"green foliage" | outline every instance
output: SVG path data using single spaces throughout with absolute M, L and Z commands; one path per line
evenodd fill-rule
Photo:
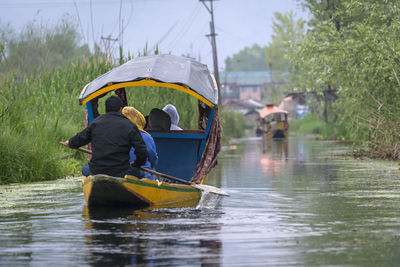
M 237 112 L 227 109 L 223 109 L 221 110 L 220 111 L 220 116 L 222 132 L 222 139 L 223 143 L 227 143 L 230 139 L 235 138 L 239 138 L 244 136 L 245 128 L 245 123 L 243 115 L 239 112 Z
M 278 104 L 287 92 L 292 91 L 292 83 L 289 82 L 296 79 L 297 70 L 293 68 L 288 56 L 294 53 L 294 48 L 299 41 L 304 37 L 305 23 L 302 19 L 295 19 L 296 15 L 292 12 L 283 14 L 276 12 L 273 22 L 273 33 L 271 43 L 267 46 L 261 47 L 255 43 L 252 47 L 246 47 L 237 53 L 225 60 L 226 67 L 226 71 L 257 71 L 270 70 L 272 82 L 267 85 L 265 97 L 268 102 Z
M 21 80 L 16 73 L 10 72 L 1 80 L 0 115 L 0 128 L 2 129 L 0 137 L 0 152 L 2 156 L 0 160 L 0 183 L 33 181 L 58 178 L 66 175 L 72 170 L 76 170 L 77 162 L 73 159 L 61 160 L 64 155 L 71 152 L 61 148 L 58 142 L 67 139 L 78 131 L 82 129 L 84 111 L 83 107 L 78 105 L 77 97 L 85 84 L 107 71 L 111 67 L 105 62 L 99 62 L 92 57 L 88 62 L 69 63 L 65 68 L 41 73 L 40 75 L 31 75 Z
M 4 72 L 12 69 L 18 72 L 22 75 L 27 75 L 35 72 L 39 72 L 56 68 L 62 67 L 67 63 L 71 61 L 76 62 L 80 58 L 89 56 L 89 50 L 87 45 L 80 46 L 81 38 L 77 30 L 77 25 L 71 21 L 68 17 L 64 17 L 58 24 L 53 27 L 49 27 L 45 25 L 39 25 L 34 23 L 27 25 L 25 29 L 17 35 L 9 25 L 0 25 L 0 42 L 4 48 L 0 56 L 5 59 L 0 61 L 0 70 Z
M 399 105 L 400 101 L 400 83 L 398 76 L 400 69 L 399 53 L 400 49 L 399 35 L 400 25 L 400 3 L 389 1 L 375 1 L 347 0 L 335 1 L 335 5 L 322 6 L 332 1 L 311 1 L 305 1 L 313 8 L 311 12 L 315 17 L 313 23 L 304 40 L 298 44 L 296 54 L 292 58 L 294 66 L 303 73 L 296 81 L 298 87 L 321 94 L 328 88 L 335 90 L 339 97 L 339 102 L 335 104 L 338 111 L 339 123 L 346 122 L 351 133 L 346 135 L 368 143 L 373 156 L 394 158 L 400 158 L 400 142 L 397 137 L 400 127 L 398 120 L 400 113 Z
M 128 104 L 133 106 L 147 116 L 153 108 L 158 108 L 162 109 L 166 104 L 173 104 L 177 109 L 180 118 L 179 122 L 179 126 L 184 129 L 198 129 L 198 100 L 195 98 L 181 91 L 167 88 L 156 87 L 152 88 L 139 87 L 127 88 L 127 93 L 129 102 Z
M 294 81 L 298 75 L 297 69 L 293 68 L 292 64 L 289 59 L 289 56 L 295 53 L 296 44 L 304 37 L 305 28 L 304 30 L 305 22 L 301 19 L 295 19 L 295 15 L 292 11 L 284 14 L 277 12 L 274 14 L 272 42 L 266 47 L 265 46 L 266 63 L 272 75 L 272 83 L 268 85 L 266 96 L 268 102 L 278 105 L 284 96 L 289 92 L 293 92 L 293 83 L 290 81 Z
M 256 44 L 251 47 L 246 47 L 231 57 L 229 57 L 225 60 L 226 70 L 229 71 L 260 71 L 268 69 L 265 64 L 265 49 Z
M 282 73 L 286 73 L 292 71 L 291 64 L 287 56 L 294 53 L 293 46 L 297 44 L 304 36 L 305 28 L 305 21 L 301 19 L 295 20 L 295 15 L 292 11 L 284 14 L 277 12 L 274 13 L 273 28 L 272 41 L 266 49 L 266 62 L 269 67 L 274 71 L 274 77 L 276 77 L 277 81 L 284 81 L 286 77 L 281 77 Z
M 297 120 L 293 120 L 289 126 L 289 130 L 291 133 L 302 134 L 308 134 L 315 135 L 323 139 L 335 139 L 338 133 L 338 129 L 334 126 L 326 123 L 317 115 L 313 115 L 309 114 L 303 119 Z

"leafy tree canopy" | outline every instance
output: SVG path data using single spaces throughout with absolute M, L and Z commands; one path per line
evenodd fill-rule
M 17 70 L 19 73 L 26 74 L 32 73 L 34 70 L 38 71 L 61 67 L 68 61 L 75 61 L 80 57 L 89 53 L 88 45 L 81 45 L 81 38 L 77 30 L 77 25 L 71 21 L 68 17 L 64 17 L 60 22 L 53 27 L 45 25 L 32 23 L 27 25 L 20 33 L 16 33 L 8 24 L 0 24 L 0 48 L 1 55 L 0 70 Z
M 277 12 L 274 14 L 273 25 L 273 31 L 272 40 L 270 44 L 266 47 L 266 60 L 267 64 L 272 70 L 280 73 L 285 72 L 292 72 L 291 64 L 288 57 L 289 55 L 294 53 L 293 49 L 300 40 L 304 37 L 305 31 L 305 21 L 301 19 L 295 20 L 295 14 L 291 11 L 284 14 Z
M 272 75 L 273 82 L 267 89 L 266 96 L 275 103 L 278 104 L 287 93 L 293 91 L 293 81 L 298 74 L 295 68 L 293 68 L 289 58 L 290 55 L 294 53 L 294 48 L 299 41 L 304 37 L 305 31 L 305 21 L 301 19 L 295 19 L 295 15 L 292 11 L 284 14 L 277 12 L 274 14 L 273 25 L 273 34 L 271 43 L 265 48 L 266 52 L 266 56 L 265 60 L 269 70 Z
M 231 57 L 229 57 L 225 60 L 226 70 L 229 71 L 261 71 L 267 69 L 265 62 L 265 49 L 257 44 L 255 44 L 251 47 L 246 47 Z
M 310 0 L 305 0 L 305 6 L 309 7 L 314 17 L 306 36 L 296 47 L 296 51 L 291 61 L 298 70 L 302 70 L 302 74 L 296 81 L 297 85 L 310 91 L 323 92 L 328 88 L 336 91 L 340 99 L 336 104 L 343 123 L 347 125 L 346 135 L 351 139 L 366 140 L 370 146 L 372 152 L 384 157 L 400 158 L 398 134 L 400 130 L 400 123 L 397 123 L 400 115 L 400 81 L 398 75 L 400 71 L 400 44 L 399 40 L 400 24 L 400 5 L 399 1 L 377 0 L 324 0 L 320 1 Z

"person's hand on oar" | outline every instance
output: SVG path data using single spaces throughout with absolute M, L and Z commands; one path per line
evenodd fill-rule
M 69 140 L 67 140 L 63 142 L 61 141 L 58 143 L 61 144 L 67 147 L 69 147 Z
M 90 154 L 92 154 L 92 151 L 81 147 L 77 148 L 76 150 Z M 61 141 L 58 143 L 69 148 L 72 148 L 69 146 L 69 142 L 67 141 L 63 142 Z

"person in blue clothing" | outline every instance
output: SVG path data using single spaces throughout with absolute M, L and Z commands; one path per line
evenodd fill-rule
M 146 163 L 142 167 L 154 170 L 158 162 L 158 155 L 157 155 L 155 143 L 151 135 L 144 130 L 146 123 L 145 117 L 137 110 L 133 107 L 127 106 L 122 109 L 122 114 L 124 115 L 132 122 L 136 125 L 140 132 L 143 140 L 147 147 L 148 157 Z M 135 148 L 133 146 L 130 151 L 130 162 L 135 162 L 136 158 L 135 152 Z M 145 176 L 150 179 L 156 179 L 156 176 L 152 174 L 146 172 Z

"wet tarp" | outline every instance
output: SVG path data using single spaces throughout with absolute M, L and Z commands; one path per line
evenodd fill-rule
M 215 81 L 208 68 L 207 65 L 198 62 L 190 58 L 164 54 L 166 55 L 156 55 L 140 57 L 129 61 L 122 65 L 113 69 L 97 78 L 87 85 L 81 93 L 79 97 L 80 102 L 95 92 L 111 84 L 138 81 L 145 79 L 151 79 L 158 82 L 175 84 L 187 86 L 193 91 L 200 95 L 215 105 L 218 103 L 218 95 Z

